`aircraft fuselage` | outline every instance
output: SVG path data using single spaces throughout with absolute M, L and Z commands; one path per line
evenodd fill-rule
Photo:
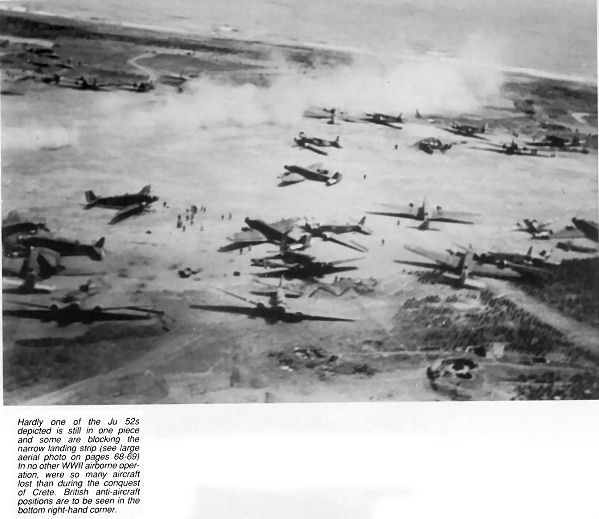
M 33 235 L 20 239 L 19 243 L 28 248 L 42 248 L 51 250 L 64 257 L 69 256 L 87 256 L 91 259 L 97 261 L 102 260 L 102 248 L 91 244 L 82 244 L 76 241 L 72 241 L 64 239 Z
M 96 206 L 111 209 L 121 209 L 135 204 L 146 205 L 150 204 L 158 200 L 157 196 L 141 194 L 137 193 L 138 194 L 129 194 L 107 197 L 101 197 L 90 204 L 91 207 Z

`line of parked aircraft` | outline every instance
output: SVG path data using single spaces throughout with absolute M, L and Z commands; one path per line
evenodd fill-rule
M 263 318 L 268 322 L 298 322 L 304 320 L 349 321 L 353 319 L 309 314 L 288 310 L 284 298 L 297 297 L 297 293 L 283 286 L 283 279 L 297 279 L 313 283 L 325 276 L 359 269 L 354 263 L 364 257 L 354 257 L 333 261 L 322 261 L 306 252 L 314 238 L 363 253 L 369 252 L 365 246 L 351 239 L 341 239 L 338 235 L 351 234 L 371 235 L 364 215 L 359 221 L 342 224 L 311 222 L 306 218 L 303 224 L 299 224 L 300 218 L 287 218 L 271 223 L 258 219 L 245 218 L 246 227 L 228 238 L 229 243 L 219 248 L 219 252 L 228 252 L 268 243 L 278 247 L 277 251 L 251 259 L 251 266 L 266 269 L 255 278 L 279 278 L 278 286 L 264 285 L 252 294 L 269 297 L 267 304 L 227 291 L 220 291 L 251 305 L 242 307 L 209 305 L 191 305 L 199 309 L 230 312 Z M 56 287 L 36 282 L 57 275 L 93 275 L 102 273 L 77 271 L 63 266 L 61 257 L 82 256 L 100 262 L 104 256 L 104 237 L 89 245 L 54 235 L 43 222 L 24 219 L 11 212 L 3 222 L 2 235 L 4 257 L 3 270 L 4 292 L 14 294 L 42 294 L 54 291 Z M 428 263 L 412 260 L 396 260 L 397 263 L 437 270 L 442 278 L 458 287 L 481 288 L 485 285 L 477 278 L 490 277 L 514 280 L 546 280 L 556 265 L 549 262 L 550 254 L 544 251 L 535 256 L 530 248 L 525 254 L 498 252 L 478 253 L 471 247 L 456 250 L 436 251 L 409 245 L 406 250 L 428 259 Z M 104 308 L 98 306 L 83 308 L 80 303 L 103 288 L 91 280 L 58 298 L 65 306 L 14 302 L 19 308 L 5 309 L 5 315 L 54 321 L 61 325 L 77 322 L 87 323 L 104 320 L 140 320 L 163 314 L 156 310 L 129 305 Z M 388 209 L 366 211 L 372 215 L 413 220 L 420 223 L 412 228 L 424 231 L 437 229 L 430 227 L 433 222 L 473 225 L 479 214 L 470 212 L 448 210 L 440 206 L 431 206 L 425 198 L 419 206 L 413 203 L 402 206 L 383 203 Z M 149 184 L 136 193 L 98 197 L 92 190 L 86 192 L 84 209 L 103 208 L 117 211 L 108 224 L 116 224 L 134 215 L 146 212 L 159 198 L 153 195 Z M 513 230 L 528 232 L 533 239 L 587 239 L 598 242 L 597 223 L 573 217 L 572 225 L 555 232 L 549 228 L 550 223 L 527 219 L 517 223 Z M 341 173 L 325 169 L 321 162 L 309 166 L 285 165 L 278 184 L 282 187 L 310 180 L 333 186 L 342 180 Z M 375 113 L 353 116 L 333 108 L 310 112 L 307 116 L 327 119 L 328 124 L 337 124 L 337 120 L 372 123 L 398 129 L 406 122 L 402 115 Z M 547 136 L 543 141 L 526 143 L 532 148 L 520 148 L 516 143 L 488 149 L 512 154 L 545 156 L 537 153 L 537 148 L 579 152 L 583 145 L 579 139 L 567 140 Z M 341 149 L 339 135 L 333 140 L 308 136 L 302 132 L 293 141 L 297 147 L 327 156 L 323 148 Z M 488 142 L 486 123 L 480 126 L 452 123 L 446 130 L 452 134 Z M 419 148 L 430 154 L 437 150 L 444 152 L 453 147 L 434 137 L 417 142 Z M 569 241 L 556 244 L 559 248 L 581 252 L 596 252 L 597 248 L 587 247 Z M 298 228 L 301 235 L 291 235 Z

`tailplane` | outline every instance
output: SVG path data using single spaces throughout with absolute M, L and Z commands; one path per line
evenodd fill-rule
M 94 193 L 92 190 L 88 190 L 86 191 L 85 192 L 85 198 L 87 203 L 87 207 L 91 207 L 98 198 Z

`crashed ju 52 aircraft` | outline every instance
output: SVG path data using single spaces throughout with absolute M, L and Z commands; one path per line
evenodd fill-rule
M 277 222 L 270 224 L 258 219 L 245 218 L 247 228 L 227 238 L 231 243 L 219 248 L 218 252 L 227 252 L 255 245 L 270 243 L 278 245 L 283 241 L 291 248 L 303 249 L 309 246 L 308 235 L 298 239 L 289 236 L 299 218 L 293 218 L 283 219 Z
M 95 207 L 99 207 L 118 210 L 116 214 L 109 223 L 115 224 L 130 216 L 143 212 L 153 203 L 160 199 L 156 196 L 150 195 L 151 186 L 147 185 L 137 193 L 103 197 L 96 196 L 93 191 L 89 190 L 85 192 L 86 204 L 83 208 L 88 209 Z
M 316 149 L 315 147 L 321 148 L 324 147 L 330 147 L 341 148 L 339 141 L 339 135 L 333 140 L 328 140 L 320 138 L 314 137 L 309 137 L 304 134 L 304 132 L 300 132 L 297 138 L 294 139 L 296 146 L 305 149 L 309 150 L 322 155 L 328 155 L 324 150 Z
M 502 261 L 497 263 L 484 263 L 470 247 L 462 252 L 451 252 L 441 253 L 418 247 L 411 247 L 406 245 L 405 249 L 433 261 L 435 263 L 427 263 L 404 260 L 393 260 L 397 263 L 419 267 L 435 269 L 441 271 L 443 278 L 453 282 L 457 288 L 469 288 L 480 289 L 485 288 L 484 283 L 472 278 L 477 277 L 486 277 L 511 280 L 528 279 L 544 279 L 550 274 L 547 270 L 533 266 Z
M 327 186 L 331 186 L 340 182 L 342 178 L 341 173 L 337 172 L 333 174 L 328 170 L 322 168 L 322 163 L 316 163 L 306 167 L 294 165 L 285 165 L 284 167 L 286 171 L 278 177 L 279 181 L 278 187 L 282 187 L 294 184 L 308 180 L 323 182 Z
M 539 153 L 537 149 L 530 149 L 526 146 L 522 147 L 518 145 L 514 140 L 509 144 L 503 143 L 505 144 L 500 145 L 493 143 L 489 143 L 490 148 L 474 148 L 476 149 L 498 153 L 510 156 L 525 156 L 543 158 L 554 158 L 556 153 L 548 154 Z
M 381 113 L 366 113 L 362 120 L 366 122 L 370 122 L 376 124 L 387 126 L 391 128 L 399 130 L 403 128 L 395 125 L 405 122 L 403 118 L 401 113 L 397 116 Z
M 284 277 L 288 279 L 298 279 L 319 278 L 329 274 L 344 272 L 358 269 L 358 267 L 351 265 L 343 265 L 345 264 L 363 259 L 362 257 L 346 259 L 328 262 L 322 261 L 316 261 L 314 257 L 306 254 L 294 252 L 287 252 L 268 258 L 257 259 L 253 261 L 253 266 L 261 266 L 275 268 L 280 268 L 280 270 L 273 271 L 256 274 L 257 277 L 268 278 L 277 278 Z M 277 263 L 278 258 L 283 261 Z
M 250 306 L 214 305 L 192 304 L 189 308 L 212 311 L 241 314 L 246 315 L 252 318 L 262 318 L 269 324 L 273 324 L 278 322 L 295 323 L 307 320 L 316 321 L 328 321 L 351 322 L 355 319 L 309 314 L 304 313 L 297 311 L 293 312 L 288 309 L 284 300 L 288 296 L 282 286 L 282 277 L 279 287 L 272 287 L 269 291 L 263 290 L 261 295 L 267 295 L 269 299 L 267 304 L 250 299 L 225 290 L 217 289 L 221 292 L 250 304 Z
M 310 224 L 307 222 L 302 226 L 303 230 L 317 236 L 321 233 L 332 233 L 337 234 L 357 232 L 366 235 L 372 234 L 372 230 L 365 226 L 366 218 L 364 215 L 357 223 L 335 224 Z
M 11 236 L 18 235 L 31 235 L 36 234 L 40 231 L 50 232 L 50 231 L 44 222 L 39 220 L 33 221 L 20 215 L 18 211 L 10 211 L 2 223 L 2 237 L 3 245 Z
M 381 204 L 393 208 L 393 211 L 368 211 L 368 214 L 380 215 L 418 220 L 424 222 L 416 228 L 422 230 L 429 230 L 431 221 L 465 224 L 474 224 L 470 219 L 479 215 L 477 213 L 448 211 L 444 210 L 440 205 L 433 208 L 428 207 L 426 199 L 424 199 L 422 205 L 418 207 L 412 203 L 407 206 L 398 206 L 390 204 Z
M 73 256 L 85 256 L 94 261 L 101 261 L 103 258 L 105 238 L 103 237 L 93 244 L 83 244 L 76 240 L 72 240 L 45 235 L 36 234 L 31 236 L 19 236 L 16 241 L 15 245 L 5 252 L 11 257 L 29 257 L 33 248 L 45 254 L 51 255 L 55 258 Z
M 517 222 L 515 227 L 512 228 L 512 230 L 517 231 L 526 232 L 531 235 L 532 239 L 549 239 L 553 232 L 549 227 L 552 222 L 540 222 L 535 219 L 525 219 L 521 222 Z
M 456 135 L 481 139 L 485 139 L 480 134 L 486 133 L 487 129 L 487 124 L 485 123 L 479 127 L 471 125 L 452 122 L 450 128 L 443 128 L 447 131 Z
M 364 226 L 366 217 L 363 217 L 358 223 L 336 224 L 311 224 L 307 222 L 302 226 L 302 230 L 317 238 L 344 246 L 360 252 L 366 252 L 369 250 L 362 245 L 352 240 L 347 242 L 340 240 L 331 234 L 340 234 L 357 232 L 366 235 L 372 234 L 372 231 Z

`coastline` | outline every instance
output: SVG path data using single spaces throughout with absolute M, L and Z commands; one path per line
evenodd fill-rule
M 150 43 L 186 49 L 209 50 L 222 50 L 239 47 L 275 48 L 310 52 L 329 53 L 342 63 L 349 64 L 353 57 L 360 56 L 376 57 L 373 52 L 355 47 L 305 41 L 297 42 L 292 39 L 272 38 L 252 38 L 235 30 L 219 35 L 190 31 L 185 29 L 160 25 L 123 22 L 62 15 L 44 11 L 13 7 L 0 7 L 0 20 L 7 16 L 14 16 L 72 27 L 79 27 L 89 32 L 91 36 L 95 34 L 139 41 L 145 39 Z M 504 64 L 497 67 L 481 61 L 476 63 L 478 66 L 500 72 L 508 79 L 545 79 L 597 87 L 597 77 L 574 74 L 565 74 L 539 69 Z M 441 59 L 451 61 L 462 61 L 461 58 L 449 55 L 441 55 Z M 407 57 L 419 57 L 410 52 Z

